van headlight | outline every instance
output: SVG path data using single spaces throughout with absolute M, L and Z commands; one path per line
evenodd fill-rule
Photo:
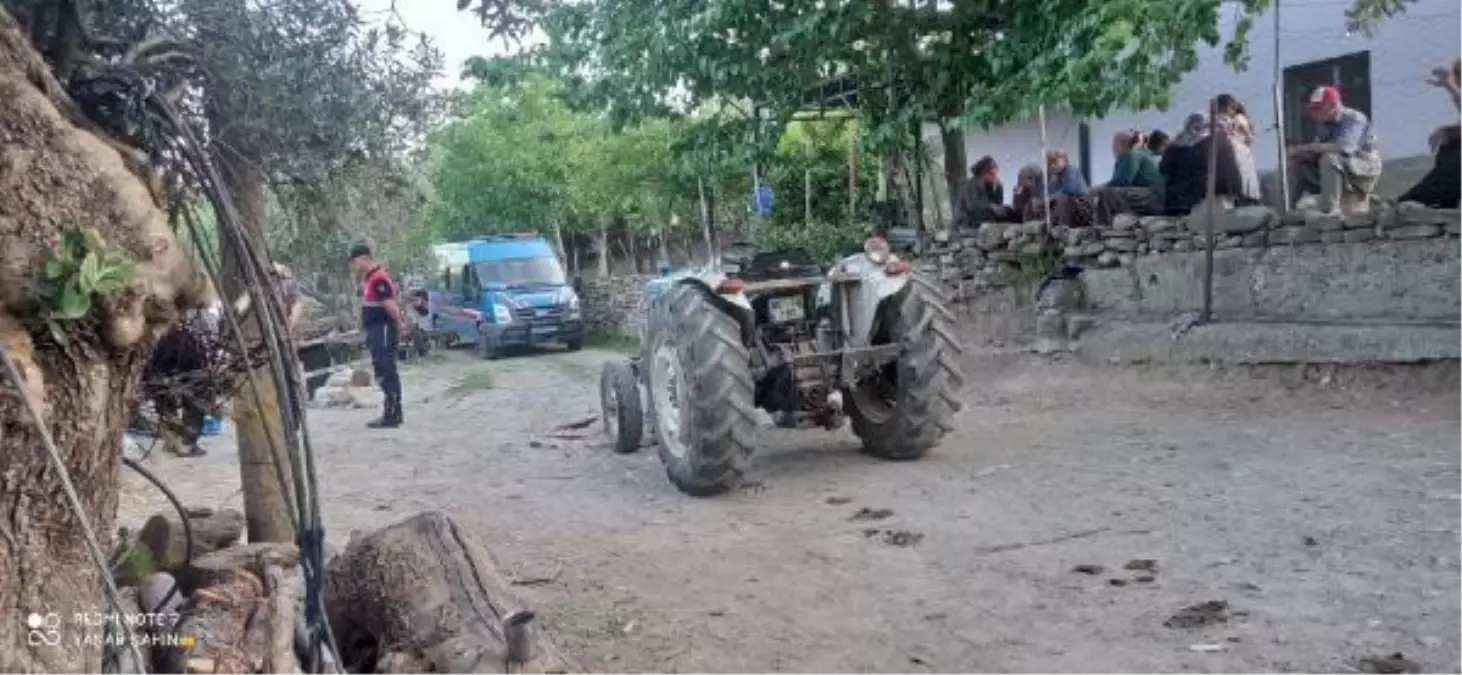
M 503 304 L 496 304 L 494 307 L 494 323 L 504 324 L 511 323 L 513 319 L 511 310 Z
M 567 304 L 568 310 L 568 316 L 570 320 L 580 320 L 582 316 L 580 298 L 576 295 L 571 295 L 568 300 Z

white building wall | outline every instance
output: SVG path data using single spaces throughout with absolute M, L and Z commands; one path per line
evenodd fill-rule
M 1280 0 L 1279 52 L 1281 68 L 1369 50 L 1372 122 L 1384 155 L 1391 158 L 1428 155 L 1427 136 L 1436 125 L 1458 122 L 1458 114 L 1446 95 L 1426 82 L 1432 68 L 1458 58 L 1462 37 L 1462 9 L 1457 0 L 1417 0 L 1405 14 L 1383 21 L 1373 38 L 1346 33 L 1344 12 L 1352 0 Z M 1174 135 L 1188 114 L 1205 109 L 1211 96 L 1229 92 L 1247 105 L 1259 136 L 1254 149 L 1260 172 L 1277 169 L 1281 144 L 1274 126 L 1274 18 L 1272 13 L 1258 19 L 1251 33 L 1249 69 L 1239 74 L 1224 64 L 1221 47 L 1200 51 L 1200 66 L 1174 89 L 1169 111 L 1120 111 L 1091 122 L 1091 183 L 1108 180 L 1114 160 L 1109 146 L 1112 134 L 1125 128 L 1160 129 Z M 1039 129 L 1032 120 L 968 134 L 967 152 L 971 162 L 988 153 L 1001 162 L 1008 185 L 1020 165 L 1039 156 Z M 1077 120 L 1061 116 L 1047 121 L 1052 145 L 1064 145 L 1077 162 Z M 1229 36 L 1239 15 L 1236 8 L 1226 9 L 1222 33 Z

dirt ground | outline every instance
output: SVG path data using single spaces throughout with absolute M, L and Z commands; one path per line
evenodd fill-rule
M 615 353 L 590 350 L 483 362 L 461 352 L 441 355 L 407 369 L 407 428 L 380 432 L 362 428 L 374 410 L 311 410 L 310 425 L 317 445 L 330 538 L 335 542 L 427 509 L 444 509 L 479 530 L 509 574 L 541 582 L 522 589 L 567 647 L 593 669 L 612 671 L 704 671 L 1354 672 L 1366 656 L 1400 652 L 1429 672 L 1459 671 L 1459 403 L 1455 379 L 1379 387 L 1313 370 L 1308 377 L 1197 370 L 1119 370 L 998 353 L 971 354 L 965 411 L 945 445 L 918 463 L 886 463 L 861 456 L 850 432 L 766 430 L 752 484 L 737 493 L 701 501 L 679 495 L 666 480 L 652 447 L 630 456 L 613 455 L 593 429 L 586 439 L 553 438 L 552 427 L 596 415 L 598 367 Z M 211 455 L 197 459 L 158 458 L 156 469 L 191 505 L 237 505 L 240 499 L 231 440 L 207 439 Z M 1194 628 L 1164 626 L 1182 608 L 1207 601 L 1227 602 L 1227 621 Z M 129 474 L 122 518 L 135 524 L 165 503 Z M 1130 561 L 1153 561 L 1154 570 L 1124 569 Z

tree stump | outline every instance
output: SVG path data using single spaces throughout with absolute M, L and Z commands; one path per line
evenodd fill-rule
M 532 615 L 514 595 L 486 549 L 444 513 L 427 512 L 352 541 L 327 570 L 325 594 L 326 609 L 347 669 L 351 672 L 395 672 L 398 668 L 441 673 L 560 673 L 582 671 L 581 667 L 564 654 L 542 630 L 533 630 Z M 524 660 L 510 659 L 510 651 Z

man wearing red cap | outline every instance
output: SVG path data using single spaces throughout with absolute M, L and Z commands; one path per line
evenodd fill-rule
M 1322 126 L 1316 142 L 1288 147 L 1288 154 L 1295 182 L 1293 195 L 1319 195 L 1322 209 L 1331 212 L 1342 210 L 1351 213 L 1361 213 L 1366 211 L 1382 170 L 1382 162 L 1367 116 L 1358 110 L 1344 106 L 1339 89 L 1333 86 L 1321 86 L 1313 92 L 1307 102 L 1307 113 Z

